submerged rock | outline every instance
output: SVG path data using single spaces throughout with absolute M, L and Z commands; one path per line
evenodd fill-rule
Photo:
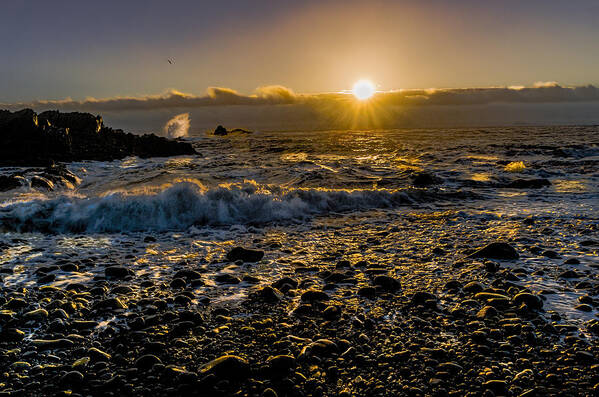
M 265 287 L 258 289 L 254 294 L 250 295 L 255 299 L 271 303 L 274 303 L 279 301 L 283 298 L 283 294 L 277 289 L 269 286 L 265 286 Z
M 443 179 L 432 174 L 427 172 L 422 172 L 414 175 L 412 179 L 412 183 L 416 186 L 427 186 L 439 184 L 443 183 Z
M 15 165 L 46 166 L 51 160 L 65 162 L 87 160 L 109 161 L 135 155 L 144 158 L 197 154 L 191 144 L 168 139 L 151 134 L 141 136 L 105 127 L 101 117 L 79 112 L 63 113 L 56 111 L 49 111 L 37 114 L 31 108 L 15 112 L 0 109 L 0 165 L 6 166 Z
M 516 189 L 536 189 L 552 185 L 548 179 L 542 178 L 538 179 L 517 179 L 507 183 L 504 187 Z

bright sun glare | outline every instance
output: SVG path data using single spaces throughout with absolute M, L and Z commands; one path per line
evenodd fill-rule
M 352 92 L 355 97 L 360 100 L 364 100 L 368 99 L 374 95 L 375 91 L 375 85 L 371 81 L 367 80 L 360 80 L 355 83 L 353 87 Z

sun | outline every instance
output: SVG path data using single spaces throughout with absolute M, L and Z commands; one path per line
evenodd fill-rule
M 355 83 L 353 87 L 352 92 L 355 97 L 360 100 L 365 100 L 371 98 L 374 94 L 376 90 L 375 85 L 371 81 L 367 80 L 360 80 Z

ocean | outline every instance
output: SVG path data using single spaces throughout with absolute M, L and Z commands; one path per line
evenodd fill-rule
M 257 314 L 244 306 L 253 293 L 286 277 L 299 281 L 290 289 L 322 289 L 336 302 L 348 306 L 348 321 L 365 312 L 391 324 L 403 315 L 399 309 L 376 312 L 380 307 L 355 295 L 380 272 L 399 280 L 405 298 L 422 289 L 436 296 L 439 314 L 462 310 L 474 317 L 483 306 L 464 291 L 456 294 L 448 284 L 478 283 L 488 291 L 513 298 L 517 292 L 527 291 L 541 298 L 543 323 L 594 341 L 597 337 L 590 327 L 597 318 L 599 251 L 599 126 L 534 127 L 379 130 L 373 131 L 258 132 L 220 137 L 202 133 L 181 138 L 194 144 L 198 156 L 70 163 L 68 167 L 81 181 L 49 191 L 30 186 L 31 170 L 21 188 L 0 193 L 0 262 L 4 295 L 27 294 L 45 286 L 91 292 L 92 296 L 77 295 L 91 302 L 98 287 L 114 288 L 106 269 L 115 266 L 128 268 L 128 276 L 117 285 L 128 287 L 116 295 L 125 304 L 121 310 L 79 315 L 96 322 L 91 335 L 101 340 L 107 333 L 127 329 L 132 316 L 141 316 L 142 299 L 163 298 L 173 311 L 173 296 L 185 295 L 190 308 L 224 307 L 232 317 Z M 519 259 L 472 258 L 472 253 L 492 242 L 506 242 L 518 252 Z M 264 251 L 264 258 L 255 263 L 227 260 L 226 255 L 235 245 Z M 200 273 L 202 282 L 184 283 L 180 290 L 170 284 L 188 269 Z M 299 292 L 285 295 L 284 313 L 292 313 L 303 303 Z M 39 339 L 46 328 L 27 327 L 26 340 Z M 342 271 L 349 281 L 331 281 L 329 277 Z M 14 173 L 23 169 L 3 168 L 1 173 Z M 398 297 L 399 305 L 410 300 Z

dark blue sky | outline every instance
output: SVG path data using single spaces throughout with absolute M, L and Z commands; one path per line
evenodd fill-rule
M 456 1 L 425 0 L 417 1 L 187 1 L 48 1 L 6 0 L 0 14 L 1 60 L 0 67 L 0 102 L 53 99 L 157 94 L 169 89 L 201 94 L 207 86 L 225 86 L 247 93 L 262 85 L 281 84 L 300 92 L 332 91 L 349 88 L 356 79 L 367 77 L 379 84 L 381 89 L 510 85 L 530 85 L 537 81 L 557 81 L 563 84 L 599 84 L 599 0 L 545 1 L 538 0 L 493 2 L 468 0 Z M 175 59 L 175 65 L 168 65 L 167 58 Z

